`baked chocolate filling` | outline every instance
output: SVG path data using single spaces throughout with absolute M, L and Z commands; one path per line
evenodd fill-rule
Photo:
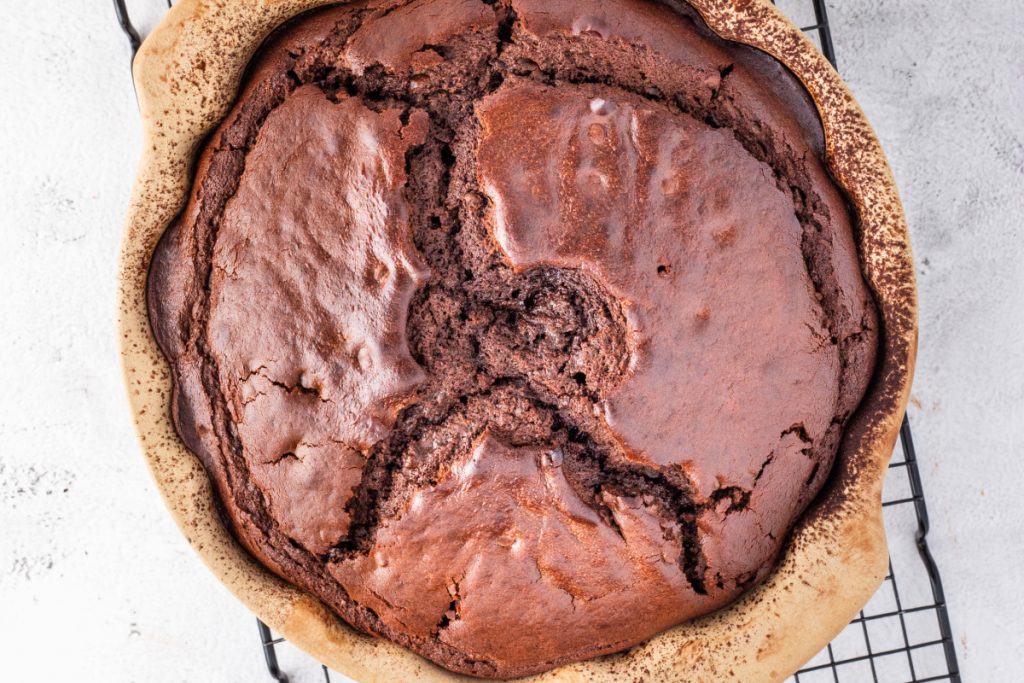
M 724 606 L 771 570 L 787 533 L 828 476 L 844 424 L 862 397 L 874 365 L 876 314 L 860 274 L 847 208 L 824 168 L 821 127 L 808 97 L 789 73 L 763 54 L 716 39 L 689 8 L 636 0 L 537 1 L 414 0 L 354 3 L 301 17 L 280 30 L 255 59 L 238 102 L 203 152 L 189 206 L 166 233 L 153 257 L 149 294 L 152 325 L 175 375 L 174 418 L 181 436 L 212 473 L 228 521 L 247 548 L 278 574 L 316 595 L 356 628 L 387 637 L 450 669 L 478 676 L 516 676 L 627 648 L 679 622 Z

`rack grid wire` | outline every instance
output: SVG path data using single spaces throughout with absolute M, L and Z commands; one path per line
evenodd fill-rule
M 785 683 L 857 683 L 870 680 L 879 683 L 923 683 L 935 681 L 962 683 L 940 573 L 928 547 L 929 519 L 909 419 L 905 416 L 901 427 L 899 443 L 890 464 L 882 498 L 890 555 L 889 569 L 879 590 L 843 631 L 816 656 Z M 284 645 L 294 651 L 286 653 L 305 681 L 321 676 L 324 683 L 336 682 L 344 678 L 312 660 L 281 637 L 275 636 L 267 625 L 257 619 L 259 639 L 269 676 L 280 683 L 287 683 L 293 679 L 282 668 L 279 657 Z M 825 0 L 771 0 L 804 31 L 836 69 L 838 67 Z M 141 36 L 131 21 L 125 0 L 113 0 L 117 22 L 128 39 L 133 58 L 141 43 Z M 165 0 L 169 8 L 173 0 Z

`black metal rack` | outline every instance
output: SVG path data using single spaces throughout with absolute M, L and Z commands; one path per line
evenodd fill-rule
M 883 500 L 891 557 L 888 572 L 878 592 L 858 615 L 829 645 L 788 680 L 794 683 L 849 683 L 870 680 L 879 683 L 923 683 L 933 681 L 962 682 L 940 573 L 928 547 L 929 521 L 909 419 L 905 416 L 900 431 L 900 444 L 889 467 Z M 825 0 L 771 0 L 797 22 L 833 65 L 837 64 Z M 259 636 L 269 676 L 280 683 L 290 681 L 279 662 L 279 648 L 288 642 L 283 638 L 276 637 L 263 622 L 257 621 Z M 134 56 L 140 44 L 140 36 L 130 20 L 124 0 L 113 0 L 118 23 L 127 36 Z M 305 668 L 318 666 L 326 683 L 332 682 L 332 674 L 325 666 L 312 664 L 307 656 Z

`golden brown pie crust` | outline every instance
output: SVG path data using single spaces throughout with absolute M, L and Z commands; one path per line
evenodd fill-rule
M 863 404 L 848 425 L 832 482 L 796 527 L 776 571 L 766 581 L 732 605 L 712 615 L 679 626 L 625 653 L 570 665 L 533 678 L 545 681 L 665 680 L 670 681 L 776 681 L 790 675 L 837 634 L 873 594 L 886 572 L 887 556 L 881 506 L 882 485 L 909 394 L 917 343 L 917 305 L 913 263 L 904 215 L 891 172 L 869 123 L 836 73 L 804 35 L 765 0 L 687 0 L 722 37 L 759 48 L 785 64 L 802 80 L 818 107 L 824 125 L 828 161 L 835 178 L 849 196 L 859 223 L 858 239 L 864 274 L 876 298 L 882 325 L 879 369 Z M 359 634 L 346 626 L 317 601 L 280 580 L 250 557 L 222 524 L 209 480 L 198 459 L 181 444 L 170 418 L 171 376 L 149 328 L 145 295 L 147 269 L 158 238 L 187 199 L 193 163 L 203 137 L 217 124 L 233 101 L 247 63 L 264 38 L 283 21 L 329 0 L 180 0 L 143 44 L 133 67 L 146 140 L 129 208 L 119 270 L 119 328 L 126 383 L 144 454 L 161 494 L 180 528 L 207 565 L 236 596 L 271 627 L 327 665 L 359 681 L 452 680 L 462 679 L 389 642 Z

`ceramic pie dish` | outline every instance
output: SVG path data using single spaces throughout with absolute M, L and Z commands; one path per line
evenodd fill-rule
M 803 82 L 819 110 L 824 128 L 827 160 L 837 183 L 847 192 L 859 228 L 856 232 L 863 274 L 874 295 L 881 320 L 879 359 L 874 381 L 858 413 L 850 420 L 830 483 L 796 527 L 777 570 L 753 591 L 724 610 L 667 631 L 623 654 L 568 665 L 543 676 L 617 679 L 625 674 L 660 679 L 775 679 L 791 672 L 833 636 L 864 603 L 883 576 L 886 556 L 881 526 L 880 489 L 908 392 L 915 341 L 913 276 L 906 233 L 892 181 L 869 128 L 829 67 L 800 34 L 765 4 L 692 3 L 713 31 L 725 38 L 757 47 L 780 60 Z M 170 374 L 153 342 L 145 312 L 145 282 L 155 242 L 180 206 L 189 181 L 187 172 L 200 142 L 233 98 L 248 60 L 268 32 L 287 18 L 323 3 L 235 3 L 226 8 L 187 2 L 176 7 L 140 52 L 136 73 L 148 142 L 132 207 L 124 254 L 122 316 L 126 371 L 145 451 L 164 496 L 194 545 L 224 582 L 269 624 L 331 666 L 362 680 L 406 678 L 412 675 L 451 676 L 393 645 L 361 636 L 344 627 L 315 600 L 278 581 L 248 557 L 222 525 L 207 478 L 174 434 L 169 416 Z M 530 102 L 550 96 L 533 86 L 525 91 Z M 224 36 L 244 38 L 226 48 Z M 665 117 L 651 112 L 644 121 Z

